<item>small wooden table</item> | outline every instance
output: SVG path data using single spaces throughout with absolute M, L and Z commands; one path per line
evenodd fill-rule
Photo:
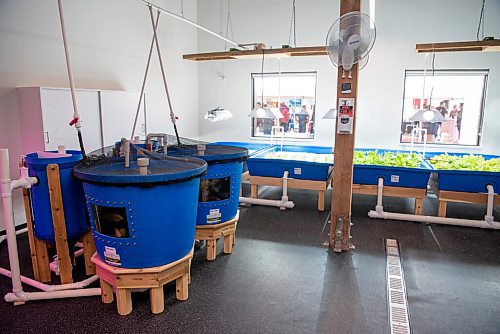
M 287 181 L 287 188 L 295 188 L 309 190 L 318 191 L 318 211 L 324 211 L 325 193 L 331 181 L 333 173 L 331 173 L 328 179 L 324 181 L 308 180 L 289 178 Z M 281 178 L 270 177 L 254 176 L 250 175 L 251 191 L 251 198 L 258 198 L 258 186 L 261 185 L 283 187 L 283 179 Z
M 228 221 L 217 224 L 201 225 L 196 225 L 195 240 L 204 240 L 207 242 L 206 247 L 206 254 L 207 260 L 211 261 L 216 259 L 216 243 L 219 238 L 224 238 L 224 245 L 223 254 L 231 254 L 235 243 L 235 239 L 236 229 L 239 218 L 239 209 L 237 215 L 232 219 Z
M 128 269 L 116 267 L 107 264 L 98 257 L 96 252 L 92 257 L 92 261 L 96 266 L 96 272 L 100 280 L 102 299 L 103 303 L 109 303 L 113 302 L 113 288 L 116 288 L 117 310 L 120 315 L 128 315 L 132 310 L 131 289 L 146 288 L 150 288 L 150 294 L 151 312 L 155 314 L 163 313 L 164 309 L 164 295 L 163 286 L 169 282 L 176 281 L 176 298 L 183 301 L 188 299 L 188 286 L 190 278 L 190 265 L 193 254 L 193 248 L 188 254 L 181 259 L 172 263 L 157 267 L 137 269 Z

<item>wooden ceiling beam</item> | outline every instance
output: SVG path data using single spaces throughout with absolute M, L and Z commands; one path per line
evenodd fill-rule
M 488 40 L 484 41 L 475 41 L 453 42 L 436 43 L 416 44 L 416 49 L 417 53 L 438 52 L 453 52 L 476 51 L 500 51 L 500 40 Z
M 263 53 L 265 57 L 285 57 L 308 56 L 323 56 L 328 54 L 325 46 L 315 46 L 313 47 L 281 48 L 277 49 L 244 50 L 217 52 L 190 54 L 183 55 L 183 59 L 187 60 L 198 61 L 220 60 L 231 59 L 245 59 L 262 57 Z

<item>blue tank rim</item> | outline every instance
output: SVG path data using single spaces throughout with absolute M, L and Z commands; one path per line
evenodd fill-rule
M 167 151 L 170 156 L 187 157 L 192 157 L 200 159 L 206 161 L 209 165 L 217 163 L 242 162 L 246 161 L 248 158 L 248 149 L 242 147 L 229 145 L 209 144 L 205 144 L 206 150 L 205 155 L 199 155 L 196 148 L 196 145 L 192 145 L 184 147 L 169 147 L 167 150 Z M 220 154 L 216 154 L 210 153 L 211 149 L 223 149 L 223 147 L 234 151 L 233 152 Z M 168 151 L 169 148 L 172 150 Z
M 68 157 L 50 158 L 38 158 L 37 152 L 30 153 L 26 155 L 25 160 L 26 167 L 30 169 L 41 170 L 46 170 L 47 165 L 52 164 L 58 164 L 60 168 L 72 167 L 83 158 L 81 151 L 75 150 L 67 150 L 65 154 L 72 154 Z M 46 152 L 57 153 L 57 151 L 44 151 Z
M 179 163 L 192 164 L 191 168 L 180 172 L 170 173 L 163 173 L 143 175 L 138 174 L 138 168 L 135 161 L 130 160 L 130 170 L 136 170 L 137 174 L 104 174 L 106 167 L 110 172 L 113 167 L 124 165 L 124 158 L 116 158 L 110 163 L 100 165 L 88 166 L 82 163 L 76 166 L 73 171 L 75 176 L 84 182 L 96 184 L 109 185 L 136 185 L 147 186 L 163 184 L 170 184 L 182 182 L 186 182 L 193 179 L 198 178 L 205 174 L 207 169 L 207 163 L 202 159 L 187 157 L 178 157 L 166 156 L 164 160 L 154 160 L 150 161 L 149 169 L 160 161 L 169 161 Z

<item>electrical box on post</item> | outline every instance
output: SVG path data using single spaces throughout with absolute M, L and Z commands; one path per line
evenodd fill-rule
M 342 134 L 353 134 L 354 112 L 354 98 L 340 98 L 339 101 L 337 128 L 337 133 Z

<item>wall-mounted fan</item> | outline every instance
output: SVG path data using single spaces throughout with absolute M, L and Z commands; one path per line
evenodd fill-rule
M 342 16 L 332 24 L 327 34 L 326 43 L 328 53 L 331 60 L 336 67 L 342 66 L 343 70 L 343 77 L 345 77 L 345 72 L 349 71 L 349 77 L 351 77 L 351 70 L 354 64 L 360 63 L 360 67 L 365 67 L 368 57 L 368 55 L 374 44 L 376 36 L 376 30 L 374 22 L 366 13 L 357 12 L 350 12 Z

